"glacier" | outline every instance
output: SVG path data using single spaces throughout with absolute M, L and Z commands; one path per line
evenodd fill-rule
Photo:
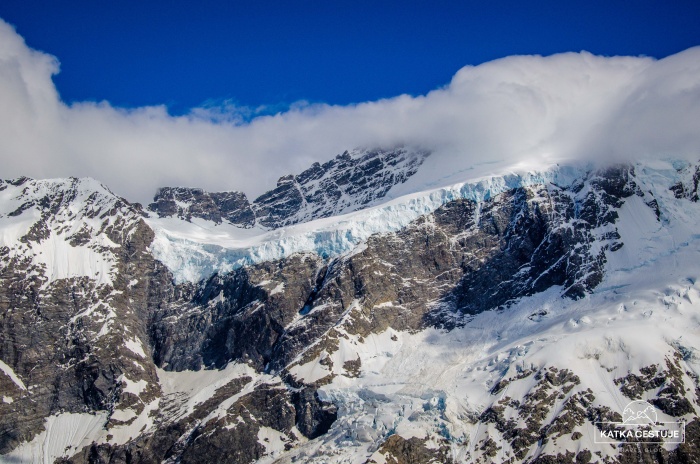
M 159 218 L 152 215 L 145 220 L 156 233 L 150 250 L 156 258 L 168 267 L 177 282 L 197 282 L 216 273 L 225 273 L 242 266 L 284 258 L 295 253 L 310 252 L 328 258 L 350 253 L 372 235 L 393 232 L 401 229 L 420 216 L 431 213 L 441 206 L 457 199 L 467 199 L 480 203 L 506 191 L 520 187 L 552 183 L 562 187 L 568 187 L 585 176 L 593 168 L 590 163 L 564 165 L 555 164 L 536 170 L 507 172 L 497 175 L 469 179 L 451 185 L 404 195 L 359 211 L 273 230 L 259 226 L 246 230 L 229 224 L 220 224 L 196 218 L 189 222 L 176 218 Z

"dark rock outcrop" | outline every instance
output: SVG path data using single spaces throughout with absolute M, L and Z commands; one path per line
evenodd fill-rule
M 9 451 L 22 441 L 30 440 L 41 431 L 46 417 L 59 412 L 112 411 L 118 408 L 145 404 L 160 394 L 154 365 L 148 356 L 147 317 L 153 287 L 165 278 L 163 268 L 146 250 L 153 238 L 153 232 L 142 220 L 138 208 L 106 191 L 84 191 L 95 186 L 89 181 L 71 179 L 56 183 L 25 180 L 16 184 L 24 187 L 17 199 L 26 199 L 16 217 L 35 210 L 39 218 L 22 239 L 19 249 L 0 249 L 0 356 L 27 386 L 27 391 L 13 391 L 13 403 L 0 403 L 0 454 Z M 32 248 L 60 233 L 71 230 L 75 221 L 88 220 L 77 234 L 65 236 L 69 246 L 100 253 L 103 259 L 115 262 L 108 283 L 101 283 L 88 275 L 50 280 L 51 270 L 43 263 L 35 263 L 30 256 Z M 145 386 L 138 395 L 123 390 L 126 382 L 145 381 Z M 143 354 L 132 351 L 124 342 L 128 339 L 143 350 Z M 114 246 L 105 246 L 99 236 L 105 236 Z M 86 225 L 95 221 L 100 224 L 98 231 Z
M 251 203 L 242 192 L 226 192 L 210 193 L 197 188 L 167 187 L 159 189 L 149 209 L 162 217 L 175 216 L 188 221 L 195 217 L 219 223 L 224 221 L 240 227 L 252 227 L 255 223 L 272 229 L 361 209 L 373 202 L 386 196 L 393 186 L 404 182 L 415 174 L 429 152 L 423 151 L 413 151 L 403 148 L 395 148 L 390 150 L 356 150 L 351 153 L 347 151 L 324 164 L 316 163 L 299 175 L 288 175 L 280 178 L 275 188 L 261 195 Z
M 674 194 L 675 197 L 679 199 L 687 199 L 693 202 L 698 202 L 699 198 L 698 193 L 698 186 L 700 182 L 700 166 L 690 166 L 680 171 L 683 175 L 684 179 L 673 185 L 670 189 Z
M 173 187 L 165 187 L 159 189 L 154 198 L 154 202 L 149 205 L 149 209 L 155 212 L 161 217 L 177 216 L 182 219 L 189 221 L 194 217 L 205 219 L 219 224 L 224 221 L 244 228 L 251 227 L 255 224 L 255 216 L 246 195 L 241 192 L 222 192 L 210 193 L 197 188 Z

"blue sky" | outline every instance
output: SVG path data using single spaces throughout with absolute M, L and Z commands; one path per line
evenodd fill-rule
M 159 186 L 201 187 L 211 191 L 240 190 L 252 198 L 274 187 L 278 178 L 357 147 L 419 146 L 433 152 L 422 168 L 422 189 L 459 181 L 480 169 L 540 169 L 562 160 L 660 157 L 700 160 L 700 1 L 570 2 L 495 1 L 491 2 L 270 2 L 153 1 L 3 0 L 0 11 L 0 178 L 92 176 L 130 200 L 148 203 Z
M 171 114 L 184 114 L 192 107 L 229 102 L 254 108 L 264 104 L 271 114 L 298 100 L 343 105 L 406 94 L 419 95 L 449 83 L 455 72 L 465 65 L 474 65 L 513 54 L 542 54 L 586 50 L 599 55 L 643 55 L 661 58 L 700 44 L 700 4 L 697 0 L 629 1 L 439 1 L 388 2 L 372 1 L 202 1 L 6 0 L 0 3 L 0 17 L 14 26 L 30 47 L 58 57 L 62 71 L 53 80 L 64 102 L 108 100 L 112 105 L 125 108 L 164 104 Z

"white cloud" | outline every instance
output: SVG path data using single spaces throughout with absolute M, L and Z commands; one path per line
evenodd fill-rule
M 258 110 L 232 107 L 194 109 L 188 116 L 171 117 L 163 106 L 124 110 L 112 107 L 108 102 L 66 105 L 60 99 L 51 78 L 59 70 L 56 58 L 30 49 L 12 27 L 0 20 L 0 155 L 3 179 L 24 175 L 35 177 L 92 176 L 130 200 L 148 202 L 157 187 L 165 185 L 200 186 L 210 190 L 241 189 L 253 197 L 272 187 L 280 175 L 298 172 L 314 161 L 324 161 L 348 148 L 401 143 L 416 144 L 436 150 L 419 181 L 427 183 L 446 182 L 445 175 L 477 165 L 497 161 L 501 165 L 522 162 L 537 164 L 550 159 L 589 157 L 668 156 L 700 158 L 700 46 L 661 60 L 636 57 L 602 57 L 583 52 L 544 56 L 514 56 L 459 70 L 448 85 L 423 96 L 406 96 L 348 106 L 298 104 L 285 113 L 243 121 Z

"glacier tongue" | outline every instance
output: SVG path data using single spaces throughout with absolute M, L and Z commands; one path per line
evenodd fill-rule
M 147 222 L 155 232 L 155 237 L 150 249 L 154 256 L 168 267 L 177 282 L 196 282 L 218 272 L 227 272 L 245 265 L 284 258 L 294 253 L 309 252 L 325 257 L 334 257 L 350 252 L 372 235 L 397 231 L 419 217 L 432 212 L 444 204 L 457 199 L 468 199 L 479 203 L 506 191 L 519 187 L 552 183 L 566 188 L 590 171 L 590 166 L 555 166 L 539 171 L 508 173 L 499 176 L 478 178 L 449 186 L 403 196 L 374 207 L 343 215 L 325 218 L 274 230 L 258 227 L 251 229 L 241 229 L 234 226 L 197 219 L 188 222 L 175 218 L 148 218 Z

